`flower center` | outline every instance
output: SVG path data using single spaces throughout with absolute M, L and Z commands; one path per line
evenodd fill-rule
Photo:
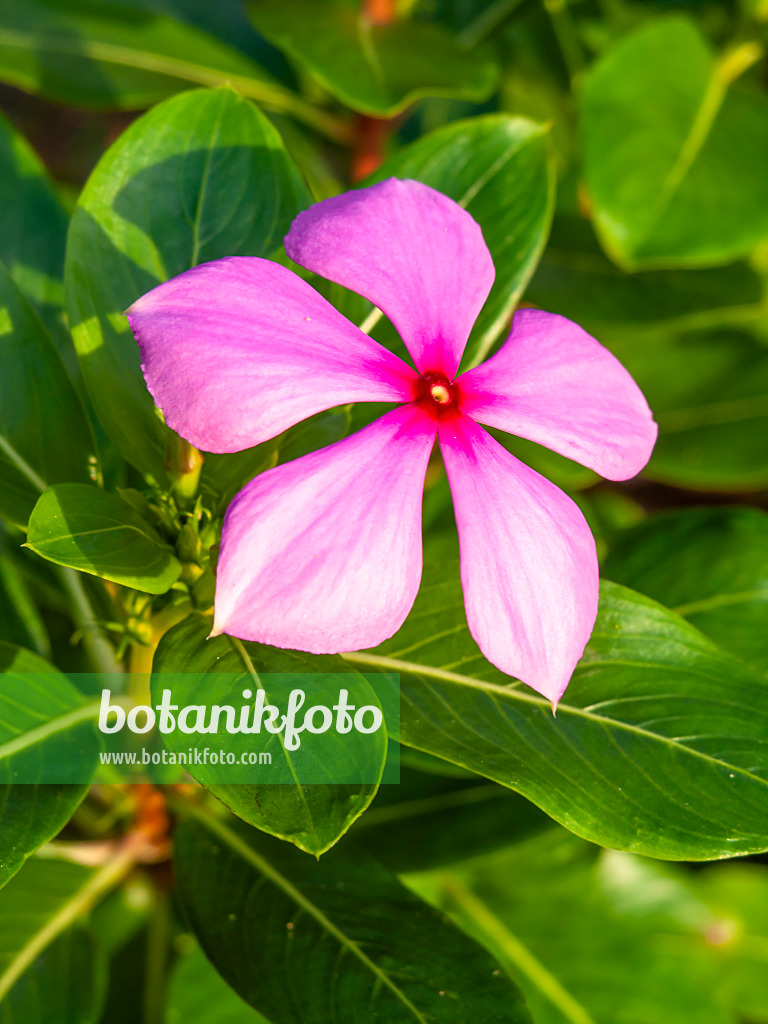
M 416 387 L 417 393 L 415 397 L 434 413 L 438 415 L 458 405 L 459 397 L 459 389 L 457 385 L 443 374 L 438 372 L 428 372 L 419 379 Z

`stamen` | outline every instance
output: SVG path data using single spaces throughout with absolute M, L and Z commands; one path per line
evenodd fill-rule
M 446 404 L 451 401 L 452 397 L 448 387 L 442 384 L 433 384 L 430 389 L 431 396 L 438 404 Z

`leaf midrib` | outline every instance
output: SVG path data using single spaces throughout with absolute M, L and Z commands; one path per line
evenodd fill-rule
M 381 656 L 355 652 L 340 655 L 346 660 L 354 664 L 366 664 L 376 668 L 386 668 L 392 671 L 415 675 L 424 675 L 436 680 L 500 695 L 514 702 L 532 704 L 547 712 L 551 705 L 546 699 L 498 684 L 476 680 L 458 673 Z M 768 788 L 768 781 L 745 769 L 706 754 L 673 739 L 650 731 L 634 724 L 598 715 L 584 709 L 561 703 L 557 709 L 559 714 L 563 713 L 584 719 L 607 730 L 614 728 L 670 747 L 676 751 L 684 752 L 707 763 L 741 775 Z
M 215 834 L 243 859 L 269 880 L 300 908 L 313 918 L 316 922 L 364 965 L 411 1013 L 418 1024 L 429 1024 L 429 1022 L 386 972 L 370 959 L 356 942 L 331 921 L 319 908 L 283 875 L 225 824 L 216 819 L 202 808 L 184 805 L 198 821 Z

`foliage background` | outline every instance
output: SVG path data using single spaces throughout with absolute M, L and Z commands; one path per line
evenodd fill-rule
M 0 21 L 0 663 L 0 1021 L 30 1024 L 413 1021 L 603 1024 L 765 1024 L 768 1020 L 768 317 L 766 307 L 768 260 L 768 6 L 761 0 L 307 0 L 2 0 Z M 643 388 L 661 428 L 656 452 L 640 479 L 614 485 L 528 442 L 507 443 L 580 502 L 597 537 L 605 580 L 598 626 L 558 713 L 485 662 L 467 633 L 457 578 L 455 530 L 442 466 L 431 467 L 425 502 L 426 577 L 415 610 L 399 634 L 376 651 L 327 660 L 217 639 L 206 643 L 220 518 L 233 492 L 258 471 L 335 441 L 379 412 L 368 407 L 332 410 L 241 456 L 201 456 L 166 429 L 147 395 L 122 310 L 152 285 L 201 261 L 239 253 L 285 259 L 281 239 L 298 210 L 354 184 L 390 175 L 418 177 L 463 203 L 484 228 L 498 280 L 468 347 L 472 361 L 496 345 L 520 301 L 574 318 L 619 356 Z M 146 701 L 152 665 L 162 671 L 400 671 L 403 685 L 400 787 L 146 786 L 13 784 L 20 771 L 94 738 L 81 730 L 102 675 Z M 314 280 L 344 313 L 396 349 L 400 341 L 364 300 Z

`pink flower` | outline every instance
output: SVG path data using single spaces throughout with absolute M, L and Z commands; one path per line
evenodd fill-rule
M 237 256 L 197 266 L 150 291 L 132 306 L 127 315 L 142 353 L 146 384 L 171 427 L 197 447 L 210 452 L 235 452 L 263 442 L 318 411 L 344 403 L 371 401 L 403 403 L 370 425 L 336 444 L 259 475 L 237 494 L 225 516 L 217 577 L 214 632 L 320 654 L 374 647 L 398 631 L 415 601 L 422 572 L 421 511 L 424 476 L 436 436 L 439 440 L 454 502 L 461 552 L 461 573 L 469 630 L 490 662 L 557 702 L 589 637 L 597 610 L 598 572 L 594 541 L 579 508 L 559 489 L 517 460 L 477 424 L 487 424 L 538 442 L 615 480 L 630 478 L 646 465 L 657 431 L 640 390 L 614 356 L 570 320 L 528 308 L 516 312 L 510 337 L 486 363 L 455 377 L 467 338 L 494 280 L 494 267 L 477 222 L 451 199 L 416 181 L 390 180 L 319 203 L 296 218 L 286 239 L 287 254 L 302 266 L 367 297 L 392 321 L 412 356 L 416 370 L 353 326 L 306 282 L 276 262 Z

